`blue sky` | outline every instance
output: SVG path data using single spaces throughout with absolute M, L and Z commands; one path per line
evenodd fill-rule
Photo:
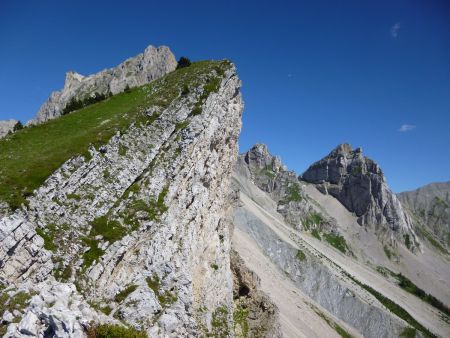
M 26 121 L 32 117 L 51 92 L 63 86 L 65 72 L 71 69 L 85 75 L 116 65 L 126 58 L 141 52 L 148 44 L 169 46 L 177 57 L 184 55 L 194 60 L 228 58 L 235 62 L 242 80 L 245 107 L 240 145 L 242 152 L 257 142 L 267 143 L 272 153 L 280 155 L 289 168 L 301 173 L 313 162 L 320 159 L 339 143 L 350 142 L 354 147 L 361 146 L 366 154 L 381 165 L 394 192 L 408 190 L 428 183 L 450 179 L 450 19 L 450 3 L 446 1 L 363 1 L 164 1 L 39 1 L 1 0 L 0 8 L 0 119 L 17 118 Z

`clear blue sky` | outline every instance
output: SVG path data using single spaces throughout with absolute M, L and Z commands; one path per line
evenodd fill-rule
M 394 191 L 408 190 L 430 182 L 450 180 L 450 2 L 437 0 L 411 1 L 392 0 L 386 1 L 195 1 L 40 1 L 0 0 L 0 119 L 15 118 L 25 121 L 32 117 L 51 92 L 63 86 L 65 72 L 71 69 L 86 75 L 116 65 L 126 58 L 141 52 L 148 44 L 169 46 L 177 57 L 184 55 L 194 60 L 228 58 L 235 62 L 243 82 L 245 107 L 240 145 L 242 152 L 257 142 L 265 142 L 274 154 L 280 155 L 289 168 L 301 172 L 341 142 L 363 147 L 365 153 L 381 165 Z

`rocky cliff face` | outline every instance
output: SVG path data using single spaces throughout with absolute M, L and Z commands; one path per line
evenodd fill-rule
M 8 133 L 13 131 L 14 127 L 17 123 L 19 121 L 12 119 L 8 120 L 1 120 L 0 123 L 0 138 L 1 138 L 7 135 Z
M 388 186 L 381 168 L 372 160 L 363 155 L 361 148 L 353 150 L 349 144 L 342 144 L 337 147 L 328 155 L 308 168 L 301 176 L 302 180 L 315 184 L 324 193 L 332 195 L 340 201 L 349 211 L 354 212 L 359 219 L 360 224 L 368 226 L 375 226 L 382 231 L 386 226 L 395 233 L 411 235 L 415 239 L 411 218 L 404 210 L 400 202 Z
M 311 200 L 304 190 L 303 183 L 298 178 L 295 172 L 288 170 L 279 157 L 271 155 L 266 145 L 262 144 L 255 144 L 248 152 L 239 155 L 235 171 L 236 175 L 252 182 L 259 188 L 268 193 L 277 204 L 277 211 L 284 216 L 284 219 L 295 228 L 309 230 L 316 227 L 327 231 L 336 231 L 336 222 L 322 211 L 320 207 Z
M 397 195 L 403 206 L 413 214 L 413 220 L 417 230 L 421 233 L 434 244 L 433 238 L 448 248 L 450 248 L 450 182 L 443 182 L 441 183 L 435 183 L 424 186 L 413 191 L 403 192 Z
M 128 59 L 114 68 L 106 69 L 98 73 L 87 76 L 82 75 L 72 71 L 67 73 L 63 90 L 53 92 L 45 103 L 40 108 L 35 118 L 28 123 L 31 124 L 37 124 L 54 118 L 60 116 L 63 110 L 72 98 L 82 100 L 96 93 L 103 94 L 111 93 L 114 94 L 121 92 L 128 86 L 130 88 L 146 84 L 176 69 L 177 63 L 174 56 L 168 47 L 162 46 L 157 48 L 150 45 L 146 48 L 144 52 L 134 57 Z
M 43 336 L 52 333 L 59 337 L 83 337 L 89 325 L 97 323 L 122 323 L 144 331 L 151 337 L 189 337 L 201 335 L 231 336 L 233 328 L 233 282 L 230 267 L 230 223 L 226 206 L 231 170 L 237 156 L 237 140 L 241 125 L 242 102 L 239 89 L 240 83 L 232 64 L 223 62 L 201 64 L 202 72 L 192 73 L 188 70 L 175 82 L 164 78 L 147 89 L 150 96 L 172 83 L 177 94 L 173 102 L 159 101 L 140 110 L 140 118 L 126 129 L 122 128 L 103 146 L 90 148 L 88 157 L 76 156 L 68 161 L 49 177 L 27 200 L 27 205 L 2 218 L 0 222 L 0 281 L 4 288 L 0 295 L 9 305 L 16 296 L 22 299 L 20 307 L 0 310 L 7 327 L 7 337 Z M 167 49 L 151 49 L 138 58 L 145 60 L 155 53 L 172 58 Z M 170 62 L 161 68 L 163 73 L 174 67 Z M 71 81 L 89 84 L 76 76 L 72 76 Z M 120 88 L 119 83 L 111 81 L 108 88 Z M 144 74 L 145 82 L 152 76 Z M 50 115 L 42 114 L 44 120 Z

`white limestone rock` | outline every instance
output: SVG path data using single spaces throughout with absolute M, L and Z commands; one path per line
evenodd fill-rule
M 7 133 L 13 132 L 14 127 L 18 122 L 17 120 L 11 119 L 9 120 L 0 120 L 0 138 L 2 138 L 9 134 Z

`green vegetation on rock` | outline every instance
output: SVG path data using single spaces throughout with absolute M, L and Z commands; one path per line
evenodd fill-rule
M 302 220 L 302 225 L 304 226 L 305 230 L 309 230 L 308 231 L 315 226 L 321 226 L 319 225 L 323 222 L 323 218 L 322 217 L 319 213 L 313 212 L 309 214 L 308 217 Z
M 208 334 L 209 337 L 222 338 L 226 338 L 229 336 L 228 317 L 228 311 L 226 307 L 225 306 L 221 306 L 221 307 L 216 308 L 214 312 L 212 314 L 211 325 L 212 329 L 211 333 Z
M 286 197 L 287 202 L 293 201 L 298 202 L 302 200 L 301 192 L 301 188 L 299 184 L 297 183 L 294 184 L 288 187 L 287 192 L 287 199 Z
M 127 298 L 129 294 L 136 290 L 137 286 L 138 285 L 130 285 L 127 287 L 122 291 L 117 294 L 116 295 L 114 299 L 117 303 L 120 303 Z
M 334 247 L 345 254 L 347 252 L 348 248 L 345 238 L 341 235 L 330 233 L 325 233 L 324 236 L 325 240 Z
M 226 61 L 203 61 L 194 63 L 188 67 L 177 70 L 144 86 L 133 88 L 127 93 L 121 93 L 68 114 L 42 124 L 25 128 L 3 138 L 0 143 L 0 200 L 5 201 L 14 209 L 18 208 L 34 190 L 38 187 L 57 169 L 65 162 L 74 156 L 83 155 L 89 159 L 88 146 L 98 147 L 107 143 L 109 139 L 119 131 L 125 131 L 133 123 L 152 123 L 155 117 L 144 114 L 150 106 L 157 106 L 166 109 L 174 100 L 180 96 L 181 90 L 186 84 L 191 87 L 203 85 L 205 78 L 210 78 L 204 87 L 203 100 L 210 91 L 218 90 L 223 72 L 230 67 L 230 63 Z
M 91 325 L 87 330 L 86 334 L 88 338 L 148 338 L 147 334 L 143 331 L 139 331 L 131 327 L 128 327 L 110 324 L 102 324 L 98 325 Z
M 408 338 L 412 338 L 416 337 L 416 329 L 415 329 L 411 327 L 405 327 L 400 334 L 400 337 Z
M 247 337 L 249 329 L 248 318 L 249 311 L 245 307 L 238 305 L 235 309 L 233 315 L 234 327 L 235 333 L 238 327 L 239 327 L 241 333 L 243 337 Z
M 21 311 L 25 309 L 28 303 L 32 296 L 32 295 L 25 291 L 21 291 L 10 297 L 7 292 L 0 292 L 0 319 L 3 315 L 6 311 L 12 312 L 11 313 L 15 310 Z M 0 323 L 0 336 L 6 335 L 7 326 Z M 16 317 L 14 320 L 15 322 L 20 321 L 21 317 Z
M 177 297 L 176 295 L 169 291 L 165 291 L 161 290 L 161 284 L 158 275 L 155 274 L 151 277 L 147 277 L 146 280 L 148 287 L 154 292 L 157 297 L 159 302 L 162 307 L 165 307 L 176 302 L 178 298 Z
M 311 233 L 313 236 L 319 240 L 321 240 L 321 237 L 318 229 L 316 228 L 314 228 Z
M 296 254 L 296 258 L 301 261 L 302 261 L 306 260 L 306 256 L 303 251 L 302 251 L 299 249 L 298 249 Z

